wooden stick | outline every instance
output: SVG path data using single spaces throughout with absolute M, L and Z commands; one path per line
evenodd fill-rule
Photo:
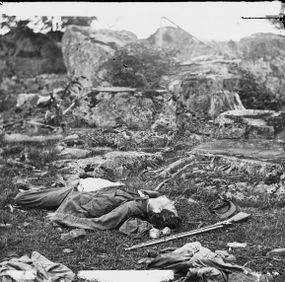
M 45 124 L 40 122 L 34 121 L 27 121 L 28 124 L 37 125 L 45 127 L 52 129 L 57 129 L 60 127 L 57 127 Z
M 160 183 L 158 184 L 154 190 L 157 191 L 161 188 L 168 182 L 174 178 L 180 173 L 187 168 L 192 166 L 195 165 L 205 164 L 205 162 L 197 162 L 199 163 L 194 163 L 188 164 L 183 167 L 179 170 L 173 174 L 171 176 Z
M 17 133 L 13 133 L 15 134 L 4 134 L 4 136 L 3 141 L 7 143 L 27 142 L 32 143 L 42 143 L 50 141 L 55 141 L 60 140 L 64 137 L 61 135 L 57 135 L 39 136 L 31 136 L 23 134 Z

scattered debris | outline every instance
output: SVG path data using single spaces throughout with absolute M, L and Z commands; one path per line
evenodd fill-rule
M 163 253 L 153 258 L 147 258 L 145 261 L 148 269 L 167 269 L 173 270 L 178 277 L 184 278 L 184 281 L 191 281 L 191 279 L 200 278 L 204 281 L 210 282 L 233 281 L 259 281 L 261 274 L 257 274 L 247 268 L 234 264 L 229 263 L 223 253 L 214 253 L 209 249 L 204 247 L 198 242 L 191 242 L 193 243 L 188 243 L 181 247 L 171 252 Z M 234 274 L 235 279 L 230 278 Z
M 129 218 L 120 226 L 119 231 L 124 234 L 130 236 L 140 237 L 152 228 L 152 225 L 148 222 L 144 220 L 137 218 Z
M 64 248 L 66 249 L 63 249 L 63 253 L 64 253 L 68 254 L 73 252 L 73 250 L 68 248 Z
M 279 259 L 285 259 L 285 248 L 276 248 L 278 249 L 274 249 L 270 251 L 266 254 L 266 256 Z
M 158 239 L 160 236 L 160 230 L 156 228 L 153 228 L 149 230 L 149 237 L 152 239 Z
M 157 191 L 163 187 L 166 183 L 173 179 L 183 171 L 190 167 L 201 164 L 202 163 L 191 163 L 189 164 L 189 163 L 187 164 L 181 168 L 171 175 L 172 176 L 168 178 L 163 181 L 157 185 L 154 189 L 156 191 Z
M 227 226 L 232 225 L 230 224 L 235 223 L 246 219 L 250 217 L 250 214 L 245 213 L 243 212 L 239 212 L 239 213 L 232 217 L 228 219 L 209 226 L 204 227 L 194 230 L 176 234 L 166 237 L 159 239 L 146 242 L 135 245 L 131 247 L 126 248 L 125 250 L 133 250 L 135 249 L 149 246 L 166 242 L 181 238 L 182 238 L 199 234 Z
M 232 242 L 228 242 L 230 243 L 227 243 L 227 247 L 231 249 L 231 248 L 235 249 L 236 248 L 245 248 L 247 247 L 247 243 Z
M 66 282 L 72 281 L 74 279 L 75 275 L 71 270 L 64 265 L 59 263 L 55 263 L 49 260 L 34 250 L 30 258 L 26 255 L 19 258 L 13 258 L 8 261 L 0 262 L 0 281 L 37 281 L 41 282 L 48 281 L 56 281 L 63 280 Z
M 29 226 L 31 224 L 27 222 L 24 222 L 23 224 L 23 228 L 24 226 L 25 228 Z
M 12 228 L 12 225 L 8 223 L 4 224 L 1 223 L 0 226 L 0 228 Z
M 57 141 L 62 139 L 64 137 L 61 135 L 57 135 L 39 136 L 31 136 L 18 133 L 14 133 L 12 134 L 4 134 L 3 141 L 7 143 L 18 143 L 22 142 L 33 143 L 43 143 L 51 141 Z
M 24 167 L 22 168 L 29 169 L 35 171 L 37 170 L 35 166 L 21 162 L 11 159 L 9 159 L 5 162 L 9 165 L 14 166 Z
M 89 154 L 90 156 L 91 151 L 89 150 L 77 148 L 64 148 L 59 154 L 59 156 L 65 159 L 75 159 L 86 158 Z
M 167 236 L 165 235 L 170 235 L 171 231 L 172 230 L 168 227 L 165 227 L 165 228 L 161 230 L 162 235 Z
M 66 241 L 68 241 L 79 237 L 86 236 L 87 234 L 85 230 L 83 229 L 75 229 L 71 231 L 70 232 L 61 234 L 61 240 Z

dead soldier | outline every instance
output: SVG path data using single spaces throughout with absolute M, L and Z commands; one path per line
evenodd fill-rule
M 174 203 L 165 196 L 161 196 L 158 192 L 147 190 L 136 191 L 124 185 L 120 186 L 107 187 L 93 191 L 85 192 L 78 191 L 77 187 L 73 188 L 50 189 L 42 190 L 20 192 L 15 199 L 16 203 L 21 206 L 53 209 L 57 208 L 55 212 L 49 213 L 47 217 L 51 221 L 68 226 L 73 227 L 92 230 L 98 229 L 103 230 L 119 228 L 125 221 L 131 218 L 137 218 L 147 221 L 158 228 L 168 227 L 172 229 L 177 228 L 181 221 L 177 213 Z

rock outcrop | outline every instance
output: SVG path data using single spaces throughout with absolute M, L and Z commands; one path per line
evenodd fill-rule
M 185 112 L 200 116 L 208 116 L 215 117 L 223 111 L 237 109 L 244 109 L 244 108 L 235 90 L 239 79 L 239 74 L 235 73 L 235 69 L 239 61 L 235 60 L 226 60 L 219 58 L 221 59 L 209 60 L 198 60 L 182 64 L 176 74 L 164 78 L 166 86 L 176 99 L 181 109 Z
M 285 126 L 285 112 L 279 112 L 267 110 L 247 110 L 238 110 L 228 111 L 224 112 L 218 116 L 215 120 L 216 123 L 222 126 L 223 125 L 235 124 L 240 126 L 244 126 L 247 130 L 247 137 L 250 137 L 250 134 L 260 135 L 264 137 L 271 138 L 282 131 Z
M 27 27 L 23 29 L 13 29 L 5 35 L 0 36 L 0 61 L 1 69 L 5 74 L 7 76 L 14 74 L 20 77 L 31 77 L 46 73 L 65 73 L 66 71 L 63 60 L 60 41 L 62 34 L 61 32 L 50 32 L 46 34 L 36 33 Z M 4 77 L 5 76 L 0 76 L 0 83 Z
M 64 60 L 69 76 L 83 76 L 87 78 L 86 86 L 98 86 L 100 79 L 98 72 L 99 67 L 108 59 L 112 56 L 117 49 L 120 48 L 129 43 L 135 42 L 137 38 L 133 33 L 126 31 L 114 31 L 105 29 L 99 30 L 93 29 L 89 27 L 73 26 L 68 26 L 62 38 L 62 48 Z
M 267 90 L 271 92 L 275 98 L 281 101 L 285 102 L 285 66 L 284 62 L 285 50 L 285 37 L 280 35 L 274 34 L 270 34 L 262 33 L 260 34 L 255 34 L 251 36 L 247 37 L 241 39 L 239 43 L 239 48 L 242 54 L 242 66 L 249 70 L 250 72 L 254 74 L 257 79 L 258 83 L 265 86 Z
M 154 34 L 153 34 L 147 39 L 151 44 L 158 47 L 162 47 L 163 49 L 170 50 L 174 51 L 176 57 L 181 61 L 185 61 L 195 58 L 193 57 L 207 56 L 209 57 L 214 55 L 218 52 L 209 45 L 197 39 L 185 31 L 183 29 L 169 26 L 159 28 Z
M 99 127 L 112 128 L 120 126 L 125 126 L 130 129 L 141 130 L 146 130 L 153 126 L 153 129 L 159 131 L 176 131 L 176 108 L 171 96 L 165 91 L 139 91 L 132 88 L 113 87 L 111 88 L 94 88 L 94 90 L 80 100 L 80 106 L 74 109 L 73 114 L 76 117 L 94 127 Z
M 130 151 L 126 152 L 118 151 L 114 151 L 108 153 L 104 155 L 74 160 L 64 160 L 56 161 L 55 165 L 59 168 L 61 168 L 74 176 L 77 175 L 77 176 L 86 174 L 93 177 L 99 177 L 116 180 L 117 179 L 121 179 L 128 176 L 132 174 L 136 174 L 150 166 L 154 165 L 162 161 L 162 157 L 160 153 L 155 154 L 140 152 Z

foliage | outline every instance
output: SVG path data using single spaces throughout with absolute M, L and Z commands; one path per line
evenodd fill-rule
M 240 69 L 241 77 L 239 82 L 238 93 L 241 99 L 244 106 L 249 109 L 261 109 L 276 110 L 280 107 L 281 103 L 280 99 L 274 96 L 274 94 L 269 90 L 268 90 L 264 84 L 260 84 L 252 73 L 245 69 Z
M 171 71 L 171 69 L 175 67 L 176 63 L 171 53 L 160 50 L 144 42 L 139 43 L 132 43 L 123 48 L 116 51 L 114 56 L 107 61 L 101 68 L 105 70 L 104 79 L 111 83 L 114 86 L 119 86 L 141 88 L 158 88 L 161 77 Z
M 13 29 L 22 30 L 29 28 L 33 30 L 38 30 L 36 31 L 41 32 L 62 31 L 66 26 L 76 24 L 74 25 L 86 26 L 90 26 L 93 20 L 97 20 L 97 17 L 72 17 L 68 16 L 58 17 L 36 16 L 30 18 L 24 19 L 26 20 L 19 19 L 15 16 L 9 16 L 2 13 L 0 20 L 0 29 L 7 32 Z

